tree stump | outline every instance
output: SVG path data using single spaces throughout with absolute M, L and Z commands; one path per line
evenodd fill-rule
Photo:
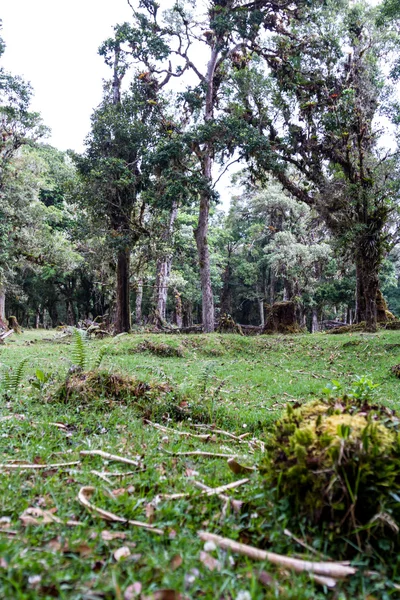
M 8 320 L 10 329 L 13 329 L 16 334 L 20 334 L 21 333 L 21 329 L 18 322 L 16 317 L 14 316 L 10 316 Z
M 244 336 L 241 326 L 235 322 L 231 315 L 224 313 L 220 318 L 217 329 L 217 333 L 235 333 Z
M 302 333 L 303 331 L 297 319 L 297 304 L 292 301 L 275 302 L 273 305 L 268 307 L 267 317 L 265 325 L 262 332 L 264 334 L 273 334 L 277 333 L 288 334 Z

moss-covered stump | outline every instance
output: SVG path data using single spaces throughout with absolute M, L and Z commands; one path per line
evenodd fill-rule
M 384 539 L 387 550 L 396 551 L 400 549 L 399 527 L 400 519 L 400 418 L 395 412 L 381 406 L 371 405 L 364 400 L 344 396 L 326 401 L 319 400 L 289 409 L 282 419 L 277 422 L 267 440 L 265 457 L 260 468 L 265 477 L 268 488 L 275 487 L 278 502 L 283 500 L 289 504 L 289 516 L 298 521 L 298 517 L 305 517 L 309 524 L 324 529 L 331 539 L 344 538 L 350 542 L 345 551 L 350 555 L 356 547 L 366 550 L 373 548 L 384 548 L 380 540 Z
M 21 332 L 21 328 L 15 316 L 11 316 L 8 318 L 9 328 L 12 329 L 13 329 L 16 334 L 20 334 Z
M 273 334 L 277 333 L 288 334 L 302 333 L 303 331 L 298 322 L 297 317 L 297 304 L 292 301 L 275 302 L 272 306 L 269 306 L 266 322 L 262 334 Z
M 95 370 L 87 372 L 80 372 L 70 375 L 49 397 L 50 402 L 56 401 L 79 406 L 81 408 L 109 410 L 118 402 L 134 408 L 138 416 L 148 419 L 172 418 L 179 421 L 189 415 L 187 404 L 169 384 L 163 383 L 148 383 L 121 374 Z
M 220 318 L 217 329 L 217 333 L 232 333 L 242 335 L 244 335 L 241 326 L 235 322 L 231 315 L 224 313 Z

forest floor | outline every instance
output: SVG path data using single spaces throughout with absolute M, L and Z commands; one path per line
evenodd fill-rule
M 198 532 L 204 530 L 275 552 L 310 558 L 308 551 L 288 535 L 284 507 L 273 507 L 270 490 L 266 489 L 258 472 L 235 475 L 227 464 L 227 456 L 236 456 L 239 463 L 250 466 L 257 464 L 262 454 L 259 441 L 287 404 L 319 397 L 328 383 L 335 379 L 348 387 L 358 376 L 367 375 L 378 385 L 375 399 L 391 408 L 398 408 L 400 382 L 389 369 L 400 361 L 400 332 L 381 332 L 376 334 L 239 337 L 235 335 L 172 336 L 136 334 L 86 344 L 88 366 L 94 363 L 101 347 L 105 347 L 101 371 L 130 375 L 149 384 L 137 402 L 107 400 L 98 394 L 86 401 L 54 392 L 64 382 L 73 361 L 71 340 L 49 331 L 26 331 L 0 348 L 3 373 L 15 373 L 21 360 L 28 359 L 21 384 L 0 400 L 0 599 L 128 600 L 193 598 L 247 600 L 266 598 L 298 599 L 395 598 L 396 569 L 388 571 L 383 559 L 374 564 L 375 575 L 356 575 L 333 592 L 315 584 L 309 577 L 223 551 L 199 539 Z M 225 493 L 244 504 L 238 514 L 217 495 L 207 496 L 197 487 L 199 482 L 213 488 L 246 479 L 250 480 Z M 330 555 L 329 541 L 299 525 L 296 534 L 316 550 Z M 84 504 L 86 498 L 97 507 L 120 517 L 120 522 L 107 521 Z M 134 461 L 132 465 L 93 453 L 98 450 Z M 160 533 L 128 524 L 126 520 L 138 520 L 164 532 Z M 178 454 L 201 450 L 209 455 Z M 357 567 L 366 564 L 363 557 L 358 557 Z M 154 401 L 159 390 L 163 402 Z M 164 497 L 181 493 L 181 498 Z M 52 377 L 44 383 L 43 375 Z M 155 420 L 165 429 L 155 427 Z

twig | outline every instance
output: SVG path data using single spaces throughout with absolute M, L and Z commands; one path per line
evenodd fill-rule
M 75 466 L 81 464 L 80 460 L 73 462 L 66 463 L 50 464 L 0 464 L 0 469 L 27 469 L 31 470 L 52 469 L 66 467 Z
M 322 554 L 316 550 L 316 549 L 309 545 L 299 538 L 298 538 L 291 532 L 287 529 L 284 529 L 284 534 L 292 539 L 297 543 L 306 549 L 310 552 L 315 555 L 320 556 L 329 560 L 329 557 L 327 557 Z
M 219 493 L 215 494 L 222 500 L 226 503 L 230 504 L 235 513 L 239 513 L 242 507 L 243 503 L 242 501 L 231 498 L 224 494 L 219 492 Z M 215 489 L 209 487 L 202 483 L 197 481 L 193 481 L 193 485 L 194 485 L 205 492 L 207 492 L 209 496 L 215 493 Z M 225 511 L 226 513 L 226 509 L 224 505 Z
M 241 554 L 257 560 L 268 561 L 274 564 L 288 568 L 298 572 L 302 572 L 306 571 L 325 578 L 342 579 L 354 574 L 358 571 L 355 568 L 332 562 L 314 562 L 293 558 L 262 550 L 237 542 L 236 541 L 203 531 L 199 531 L 198 534 L 201 540 L 206 541 L 212 541 L 221 548 Z
M 96 475 L 110 485 L 112 485 L 112 481 L 103 473 L 95 470 L 91 470 L 90 473 Z
M 173 452 L 165 450 L 163 451 L 170 455 L 177 456 L 201 456 L 215 458 L 232 458 L 236 455 L 232 454 L 225 454 L 215 453 L 203 451 L 197 451 L 177 452 Z
M 105 459 L 126 464 L 133 465 L 139 467 L 140 463 L 131 459 L 130 459 L 116 455 L 110 454 L 106 452 L 99 450 L 93 450 L 91 451 L 80 451 L 80 456 L 99 456 Z
M 208 489 L 210 490 L 205 492 L 207 496 L 218 495 L 219 495 L 231 489 L 234 489 L 249 482 L 251 480 L 247 478 L 241 480 L 235 481 L 225 485 L 217 487 L 218 488 L 210 488 Z M 199 488 L 199 482 L 193 481 L 193 484 L 198 486 Z
M 90 503 L 89 499 L 95 491 L 95 488 L 90 486 L 86 486 L 81 488 L 78 494 L 78 501 L 90 511 L 95 513 L 107 521 L 124 523 L 135 526 L 140 527 L 161 535 L 165 532 L 161 529 L 157 528 L 150 524 L 144 523 L 140 521 L 130 520 L 120 517 L 115 514 L 97 507 Z
M 189 432 L 178 431 L 178 430 L 171 428 L 165 427 L 147 420 L 145 420 L 145 423 L 150 425 L 159 430 L 166 433 L 171 433 L 185 437 L 190 437 L 198 439 L 207 442 L 211 439 L 211 434 L 193 434 Z

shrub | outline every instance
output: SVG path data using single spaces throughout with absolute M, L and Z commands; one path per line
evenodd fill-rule
M 370 403 L 368 397 L 371 386 L 369 380 L 361 379 L 352 393 L 336 396 L 332 394 L 327 400 L 319 400 L 289 408 L 284 416 L 275 425 L 268 438 L 266 446 L 267 455 L 260 465 L 268 486 L 274 486 L 277 499 L 286 499 L 292 517 L 304 516 L 312 524 L 327 527 L 332 537 L 345 537 L 360 548 L 374 547 L 394 550 L 400 548 L 398 532 L 400 520 L 400 438 L 399 417 L 394 411 Z M 333 385 L 334 391 L 339 391 L 340 385 Z

